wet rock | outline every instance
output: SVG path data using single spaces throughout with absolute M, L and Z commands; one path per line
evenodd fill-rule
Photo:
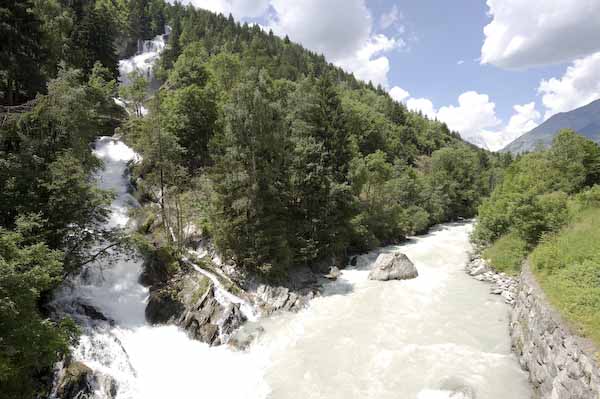
M 325 275 L 325 278 L 332 280 L 336 280 L 341 274 L 340 270 L 336 267 L 334 266 L 333 268 L 332 266 L 328 274 Z
M 103 313 L 97 310 L 94 306 L 87 304 L 83 303 L 79 303 L 77 306 L 78 312 L 79 314 L 83 314 L 92 320 L 100 321 L 104 321 L 113 322 L 107 318 Z
M 287 287 L 262 284 L 258 286 L 255 295 L 255 299 L 263 314 L 268 315 L 280 310 L 289 311 L 297 311 L 305 307 L 308 303 L 315 295 L 315 291 L 309 288 L 296 291 L 292 291 Z
M 236 331 L 232 336 L 228 342 L 228 345 L 238 350 L 245 350 L 260 336 L 265 332 L 264 328 L 256 323 L 247 323 Z
M 472 276 L 475 276 L 488 272 L 489 270 L 487 266 L 484 262 L 481 262 L 481 258 L 479 263 L 475 265 L 475 267 L 468 273 Z
M 336 266 L 336 261 L 335 257 L 331 256 L 333 257 L 328 257 L 324 259 L 319 260 L 311 264 L 311 269 L 314 273 L 321 274 L 327 274 L 331 268 Z
M 151 291 L 145 311 L 146 320 L 151 324 L 165 324 L 172 323 L 179 319 L 185 310 L 185 307 L 178 297 L 176 291 L 165 288 Z
M 186 330 L 191 338 L 213 345 L 224 344 L 228 337 L 246 320 L 237 304 L 230 303 L 223 306 L 216 298 L 214 285 L 208 277 L 200 274 L 184 274 L 177 276 L 161 287 L 151 290 L 150 296 L 146 310 L 146 319 L 152 324 L 175 324 Z
M 289 272 L 288 277 L 288 288 L 296 290 L 299 290 L 307 288 L 312 288 L 316 287 L 318 283 L 317 276 L 309 267 L 304 267 L 300 266 L 294 268 Z
M 399 253 L 383 253 L 379 255 L 372 270 L 369 274 L 369 279 L 382 281 L 412 279 L 418 277 L 418 272 L 414 265 L 405 254 L 397 252 Z
M 89 395 L 93 394 L 93 371 L 83 363 L 79 362 L 73 362 L 63 370 L 63 375 L 58 379 L 56 393 L 59 398 L 68 399 L 73 399 L 81 397 L 84 395 Z
M 165 248 L 159 248 L 154 251 L 145 257 L 143 266 L 143 270 L 140 276 L 140 284 L 149 287 L 151 287 L 165 284 L 174 274 L 177 269 L 177 261 L 169 251 Z
M 56 381 L 54 397 L 62 399 L 73 399 L 90 398 L 94 397 L 95 391 L 101 391 L 106 399 L 112 399 L 116 397 L 118 387 L 116 381 L 111 377 L 94 371 L 83 363 L 76 361 L 72 361 L 65 365 L 63 369 L 59 371 L 57 380 Z

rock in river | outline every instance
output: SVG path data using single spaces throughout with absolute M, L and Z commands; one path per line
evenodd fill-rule
M 117 393 L 117 384 L 115 380 L 107 375 L 94 371 L 81 362 L 75 361 L 68 361 L 58 373 L 56 384 L 56 391 L 50 396 L 62 399 L 78 399 L 95 397 L 96 392 L 101 393 L 104 398 L 111 399 L 115 398 Z
M 405 254 L 397 252 L 398 253 L 383 253 L 379 255 L 372 270 L 369 274 L 369 279 L 382 281 L 412 279 L 418 277 L 418 272 L 414 265 Z

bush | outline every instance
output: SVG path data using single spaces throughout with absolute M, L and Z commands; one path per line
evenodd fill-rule
M 490 247 L 483 252 L 483 257 L 490 262 L 493 267 L 498 270 L 508 274 L 515 275 L 519 273 L 521 269 L 521 265 L 528 252 L 527 243 L 515 233 L 510 233 L 500 238 Z
M 578 329 L 580 334 L 589 337 L 600 344 L 600 248 L 598 244 L 600 240 L 600 208 L 585 210 L 577 215 L 572 223 L 555 235 L 547 236 L 537 248 L 532 252 L 530 259 L 533 270 L 545 292 L 554 306 Z

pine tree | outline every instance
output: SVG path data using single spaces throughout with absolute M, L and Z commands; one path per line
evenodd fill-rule
M 286 191 L 286 133 L 281 111 L 271 95 L 271 83 L 265 73 L 249 72 L 254 75 L 247 82 L 236 89 L 225 113 L 226 119 L 224 131 L 215 137 L 213 143 L 215 162 L 211 176 L 216 194 L 214 198 L 213 233 L 217 246 L 244 266 L 269 271 L 285 270 L 290 265 L 290 249 L 286 237 L 287 224 L 285 195 Z
M 33 5 L 31 0 L 21 0 L 19 1 L 4 1 L 0 7 L 0 34 L 3 44 L 0 51 L 0 90 L 3 94 L 1 101 L 5 104 L 12 105 L 20 103 L 34 97 L 36 93 L 44 90 L 44 78 L 41 71 L 47 53 L 41 46 L 42 39 L 41 22 L 33 12 Z

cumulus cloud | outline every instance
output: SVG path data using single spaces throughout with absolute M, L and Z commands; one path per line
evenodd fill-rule
M 482 140 L 486 143 L 486 147 L 492 151 L 496 151 L 501 149 L 522 135 L 538 126 L 542 114 L 536 110 L 534 101 L 523 105 L 516 105 L 513 107 L 514 113 L 511 117 L 508 124 L 500 130 L 496 131 L 481 131 Z
M 501 123 L 500 119 L 496 116 L 494 103 L 490 101 L 489 96 L 485 94 L 480 94 L 474 91 L 469 91 L 462 94 L 458 97 L 458 105 L 442 106 L 437 113 L 437 119 L 445 122 L 451 130 L 458 131 L 464 139 L 474 142 L 478 142 L 481 137 L 483 131 L 498 127 Z
M 450 130 L 457 131 L 463 139 L 483 148 L 496 151 L 504 147 L 518 137 L 539 125 L 541 114 L 536 110 L 534 102 L 513 107 L 514 113 L 509 120 L 508 124 L 504 125 L 496 113 L 495 105 L 486 94 L 481 94 L 474 91 L 468 91 L 458 96 L 458 104 L 445 106 L 436 109 L 432 101 L 426 98 L 412 98 L 407 91 L 395 85 L 388 93 L 397 101 L 404 101 L 409 110 L 420 112 L 432 119 L 437 119 L 447 124 Z
M 275 12 L 272 16 L 269 24 L 277 34 L 283 35 L 287 34 L 293 40 L 299 42 L 313 50 L 323 53 L 335 59 L 346 57 L 360 50 L 365 42 L 369 39 L 372 22 L 372 17 L 364 1 L 360 0 L 329 0 L 326 5 L 320 0 L 301 0 L 297 1 L 281 0 L 272 0 L 272 5 Z
M 409 97 L 410 97 L 410 93 L 407 91 L 398 86 L 394 86 L 389 92 L 390 96 L 397 102 L 401 102 Z
M 227 15 L 231 13 L 235 18 L 256 18 L 266 13 L 269 8 L 270 0 L 182 0 L 182 4 L 191 4 L 196 7 Z
M 402 39 L 392 38 L 380 33 L 374 33 L 373 18 L 364 0 L 329 0 L 326 4 L 320 0 L 271 0 L 271 5 L 274 12 L 270 15 L 269 26 L 277 35 L 287 35 L 293 40 L 300 43 L 314 51 L 325 54 L 329 58 L 337 65 L 353 73 L 360 79 L 387 86 L 387 76 L 390 68 L 388 59 L 384 54 L 396 48 L 404 46 Z
M 403 45 L 403 41 L 390 38 L 382 34 L 378 34 L 371 37 L 364 43 L 362 48 L 349 56 L 334 61 L 337 65 L 354 73 L 356 77 L 365 81 L 371 81 L 376 84 L 381 84 L 386 87 L 388 83 L 387 77 L 390 69 L 389 59 L 382 54 Z
M 572 65 L 568 67 L 564 75 L 560 78 L 552 78 L 548 80 L 542 80 L 538 88 L 538 92 L 542 95 L 542 102 L 547 109 L 545 113 L 546 119 L 557 113 L 569 111 L 587 104 L 592 101 L 600 98 L 600 51 L 582 59 L 575 60 Z
M 426 98 L 410 98 L 406 101 L 406 105 L 409 110 L 420 112 L 432 119 L 435 119 L 437 116 L 437 111 L 434 107 L 432 101 Z
M 481 51 L 481 62 L 507 68 L 522 68 L 570 61 L 575 58 L 584 56 L 600 50 L 600 0 L 486 0 L 492 20 L 484 29 L 485 38 Z
M 387 87 L 390 62 L 386 54 L 395 49 L 405 47 L 406 43 L 400 38 L 377 32 L 376 28 L 383 29 L 396 26 L 395 35 L 403 34 L 403 28 L 397 24 L 402 15 L 396 5 L 379 19 L 379 24 L 374 23 L 373 18 L 365 0 L 303 0 L 184 0 L 184 4 L 192 4 L 197 7 L 225 14 L 231 14 L 238 19 L 264 17 L 267 21 L 266 25 L 260 25 L 265 30 L 272 29 L 274 33 L 283 36 L 287 35 L 293 40 L 316 52 L 324 54 L 333 63 L 355 74 L 357 78 Z

